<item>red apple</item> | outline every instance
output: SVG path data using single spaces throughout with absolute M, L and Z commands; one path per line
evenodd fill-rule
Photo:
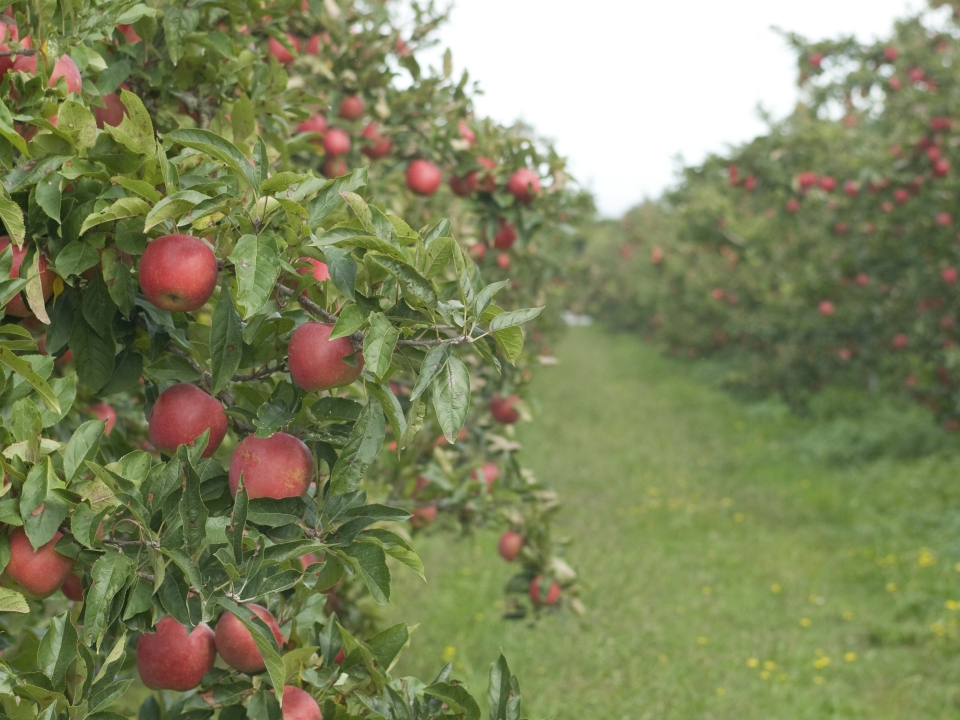
M 412 511 L 412 515 L 409 519 L 410 524 L 417 528 L 422 528 L 432 523 L 436 518 L 438 510 L 436 506 L 431 505 L 429 506 L 416 508 Z
M 48 87 L 53 88 L 62 76 L 65 80 L 68 92 L 80 94 L 82 87 L 82 79 L 75 63 L 68 55 L 63 55 L 56 61 L 48 82 Z M 30 56 L 19 56 L 13 65 L 13 70 L 26 72 L 30 74 L 36 74 L 37 62 L 37 55 Z
M 141 41 L 141 39 L 131 24 L 118 24 L 117 28 L 124 37 L 127 43 L 131 44 L 135 44 Z
M 848 181 L 844 183 L 844 193 L 850 197 L 856 197 L 859 193 L 860 189 L 859 184 L 854 181 Z
M 449 185 L 454 194 L 460 197 L 467 197 L 473 193 L 477 188 L 477 171 L 473 171 L 462 177 L 452 175 L 449 181 Z
M 362 97 L 355 95 L 349 95 L 342 99 L 338 115 L 343 119 L 352 120 L 357 120 L 363 117 L 365 109 L 365 103 Z
M 67 598 L 74 602 L 81 602 L 83 599 L 83 588 L 81 580 L 77 575 L 71 573 L 67 577 L 60 589 Z
M 934 175 L 938 177 L 942 177 L 946 175 L 950 172 L 951 165 L 949 161 L 945 159 L 941 159 L 934 163 L 933 170 Z
M 149 242 L 141 258 L 139 268 L 139 284 L 146 298 L 155 306 L 161 309 L 177 312 L 194 311 L 203 306 L 212 295 L 217 283 L 218 269 L 217 259 L 211 247 L 197 237 L 175 234 L 163 236 Z
M 350 384 L 358 379 L 363 369 L 363 359 L 361 354 L 355 350 L 350 339 L 345 337 L 329 340 L 333 325 L 315 322 L 307 322 L 298 327 L 291 336 L 288 347 L 288 364 L 292 378 L 297 385 L 307 391 L 323 390 Z M 349 364 L 344 358 L 353 357 L 354 364 Z
M 139 675 L 144 685 L 153 690 L 172 690 L 183 692 L 197 687 L 206 673 L 213 667 L 216 655 L 214 632 L 204 623 L 198 624 L 189 635 L 187 629 L 172 617 L 166 616 L 157 623 L 154 633 L 145 633 L 140 636 L 136 649 L 136 662 Z
M 462 139 L 463 139 L 470 143 L 474 143 L 476 140 L 476 135 L 474 132 L 465 121 L 462 120 L 458 122 L 458 130 Z
M 298 131 L 302 133 L 317 133 L 322 135 L 326 133 L 328 128 L 328 124 L 325 116 L 319 113 L 299 123 L 297 127 Z
M 322 715 L 319 705 L 309 693 L 295 686 L 285 685 L 283 691 L 282 720 L 322 720 Z
M 315 34 L 309 38 L 305 46 L 306 53 L 315 56 L 319 56 L 320 52 L 320 47 L 322 38 L 320 34 Z
M 474 260 L 478 262 L 483 260 L 486 254 L 486 245 L 482 243 L 476 243 L 471 245 L 467 249 L 468 253 Z
M 494 238 L 494 247 L 498 249 L 510 249 L 514 244 L 517 238 L 516 228 L 511 223 L 506 222 L 503 218 L 500 218 L 498 231 Z
M 37 599 L 43 599 L 53 594 L 63 585 L 74 565 L 74 560 L 57 552 L 55 548 L 58 541 L 63 535 L 58 531 L 50 540 L 35 551 L 22 526 L 9 531 L 10 559 L 0 578 L 7 584 L 13 584 L 27 596 Z
M 516 198 L 518 202 L 526 204 L 530 202 L 534 196 L 539 195 L 541 188 L 540 179 L 537 173 L 527 168 L 521 168 L 514 172 L 507 184 L 507 190 Z
M 944 281 L 949 284 L 956 284 L 958 277 L 958 272 L 955 268 L 949 267 L 941 271 L 941 276 Z
M 509 255 L 504 253 L 500 253 L 497 257 L 496 264 L 503 270 L 509 269 L 511 262 Z
M 477 162 L 485 168 L 487 172 L 482 172 L 478 178 L 477 185 L 478 190 L 484 192 L 493 192 L 496 188 L 496 179 L 492 171 L 496 168 L 496 164 L 492 159 L 485 157 L 478 157 Z
M 215 630 L 215 646 L 218 654 L 231 667 L 247 674 L 262 672 L 266 667 L 262 656 L 256 645 L 252 634 L 232 612 L 225 612 L 218 621 Z M 246 607 L 267 624 L 274 636 L 278 645 L 282 645 L 283 640 L 277 620 L 264 606 L 249 603 Z
M 428 161 L 420 159 L 412 162 L 408 168 L 406 179 L 407 185 L 410 190 L 419 195 L 427 196 L 433 194 L 439 187 L 442 181 L 442 173 L 439 167 Z
M 800 209 L 800 204 L 798 200 L 793 198 L 788 201 L 786 208 L 788 212 L 795 213 Z
M 126 113 L 126 109 L 119 97 L 116 93 L 109 93 L 100 97 L 106 107 L 94 107 L 93 110 L 98 128 L 102 129 L 105 125 L 114 126 L 120 125 Z
M 482 475 L 487 488 L 488 492 L 492 491 L 493 486 L 496 480 L 500 478 L 501 474 L 500 468 L 495 462 L 488 461 L 482 465 L 479 471 Z M 478 471 L 473 470 L 470 477 L 474 480 L 479 480 Z
M 198 387 L 185 383 L 179 383 L 164 390 L 153 405 L 149 420 L 149 435 L 151 443 L 160 451 L 172 456 L 180 445 L 192 445 L 198 437 L 209 429 L 209 441 L 201 456 L 210 457 L 218 448 L 226 435 L 228 421 L 221 402 Z
M 820 302 L 818 309 L 821 315 L 828 316 L 832 315 L 834 312 L 834 306 L 832 302 L 828 300 L 824 300 Z
M 369 123 L 361 133 L 361 137 L 373 144 L 366 144 L 361 148 L 361 152 L 372 159 L 379 159 L 387 155 L 392 148 L 392 144 L 390 140 L 382 135 L 375 123 Z
M 896 61 L 899 55 L 899 51 L 894 47 L 888 47 L 884 49 L 884 57 L 887 61 L 892 62 Z
M 894 196 L 894 200 L 898 203 L 902 204 L 907 202 L 909 198 L 909 193 L 905 188 L 900 188 L 895 191 Z
M 535 605 L 554 605 L 559 599 L 561 590 L 559 584 L 555 581 L 552 582 L 545 597 L 542 595 L 540 585 L 542 577 L 538 576 L 531 581 L 530 590 L 530 595 L 531 599 Z
M 498 544 L 498 551 L 501 557 L 510 562 L 514 561 L 518 557 L 522 550 L 525 541 L 523 536 L 519 533 L 511 531 L 507 531 L 502 534 Z
M 350 136 L 344 131 L 337 128 L 333 128 L 328 131 L 323 140 L 323 146 L 328 155 L 334 156 L 343 155 L 349 153 L 351 146 Z
M 504 400 L 500 393 L 496 393 L 491 399 L 489 405 L 490 412 L 496 421 L 503 424 L 511 424 L 516 423 L 520 416 L 519 412 L 514 406 L 520 401 L 519 397 L 515 395 L 511 395 Z
M 307 265 L 298 269 L 299 275 L 310 275 L 319 282 L 330 278 L 328 266 L 324 263 L 316 259 L 307 257 L 302 257 L 297 261 Z
M 252 435 L 245 437 L 237 446 L 231 459 L 228 478 L 231 495 L 236 495 L 241 475 L 249 498 L 272 498 L 277 499 L 299 497 L 306 492 L 314 476 L 314 459 L 306 445 L 296 437 L 278 432 L 267 438 L 262 439 Z
M 907 346 L 909 342 L 907 335 L 900 333 L 894 336 L 892 340 L 892 346 L 896 349 L 901 349 Z
M 952 223 L 952 218 L 950 214 L 946 212 L 942 212 L 937 215 L 936 220 L 937 224 L 945 227 L 949 227 Z
M 48 269 L 46 258 L 41 255 L 38 266 L 41 280 L 42 295 L 45 301 L 51 296 L 53 289 L 54 273 Z M 33 316 L 21 293 L 12 298 L 5 307 L 5 312 L 9 315 L 24 318 Z M 21 266 L 28 249 L 26 245 L 18 249 L 14 244 L 12 248 L 12 263 L 9 278 L 15 278 L 20 277 Z M 9 236 L 0 236 L 0 252 L 4 251 L 11 243 Z
M 286 46 L 277 39 L 270 37 L 268 43 L 269 52 L 282 64 L 287 65 L 291 63 L 295 59 L 295 55 L 291 53 Z M 286 38 L 295 50 L 296 54 L 300 53 L 300 40 L 287 32 Z
M 836 181 L 833 177 L 825 176 L 820 179 L 819 183 L 821 188 L 828 193 L 834 191 L 836 187 Z
M 346 161 L 342 157 L 334 156 L 328 158 L 324 163 L 322 170 L 323 174 L 328 178 L 340 177 L 347 174 L 349 170 L 349 167 Z
M 111 406 L 103 402 L 101 402 L 89 407 L 89 411 L 93 414 L 100 420 L 105 423 L 104 434 L 108 436 L 116 425 L 117 413 Z
M 751 192 L 755 190 L 757 186 L 757 181 L 756 177 L 752 176 L 748 176 L 744 182 L 744 187 L 746 190 Z

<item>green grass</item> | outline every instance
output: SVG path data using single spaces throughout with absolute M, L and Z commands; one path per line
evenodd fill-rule
M 453 543 L 441 535 L 418 540 L 430 583 L 398 571 L 391 618 L 421 623 L 399 670 L 429 676 L 451 657 L 457 674 L 476 691 L 485 689 L 487 668 L 501 647 L 520 679 L 527 716 L 535 719 L 844 718 L 960 718 L 960 636 L 952 600 L 960 600 L 960 520 L 960 461 L 947 455 L 906 462 L 883 460 L 847 469 L 817 464 L 794 451 L 794 439 L 812 429 L 808 423 L 738 403 L 698 381 L 690 366 L 667 361 L 632 339 L 591 328 L 572 330 L 558 349 L 560 366 L 543 369 L 532 390 L 539 407 L 537 422 L 519 428 L 525 463 L 561 492 L 565 502 L 558 529 L 573 540 L 569 555 L 585 584 L 586 615 L 548 614 L 533 626 L 501 620 L 498 609 L 511 568 L 496 556 L 494 535 Z

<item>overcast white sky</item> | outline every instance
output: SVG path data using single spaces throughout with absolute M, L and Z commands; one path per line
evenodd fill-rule
M 763 129 L 756 112 L 758 103 L 782 117 L 795 103 L 795 61 L 772 25 L 817 39 L 852 33 L 864 40 L 887 34 L 908 9 L 926 6 L 919 0 L 508 0 L 456 0 L 451 23 L 442 31 L 443 44 L 452 48 L 455 68 L 467 68 L 486 93 L 478 101 L 478 111 L 505 123 L 523 119 L 557 142 L 560 152 L 570 158 L 573 174 L 597 195 L 601 212 L 615 217 L 646 196 L 655 196 L 673 182 L 678 154 L 691 164 L 709 153 L 754 136 Z

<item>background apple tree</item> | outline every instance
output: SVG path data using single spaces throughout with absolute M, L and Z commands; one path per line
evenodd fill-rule
M 503 128 L 473 115 L 468 77 L 452 78 L 449 53 L 438 70 L 423 71 L 416 57 L 444 16 L 430 6 L 337 1 L 156 3 L 8 2 L 0 32 L 0 219 L 7 233 L 0 255 L 0 343 L 3 489 L 0 498 L 0 643 L 0 710 L 9 718 L 119 718 L 148 689 L 139 717 L 304 719 L 480 717 L 479 704 L 445 667 L 429 681 L 391 677 L 390 669 L 410 638 L 406 625 L 378 628 L 372 606 L 390 601 L 390 558 L 423 576 L 410 531 L 501 526 L 500 554 L 520 565 L 507 587 L 512 618 L 566 602 L 578 610 L 576 577 L 549 529 L 558 498 L 518 462 L 513 424 L 532 415 L 522 392 L 558 324 L 548 301 L 562 291 L 564 267 L 591 199 L 568 184 L 562 159 L 525 127 Z M 520 689 L 502 657 L 492 665 L 487 700 L 492 718 L 520 718 Z M 524 324 L 530 324 L 538 355 L 524 351 Z

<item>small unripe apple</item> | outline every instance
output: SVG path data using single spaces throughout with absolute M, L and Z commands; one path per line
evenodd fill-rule
M 325 134 L 328 128 L 328 124 L 326 119 L 323 115 L 319 113 L 299 123 L 297 127 L 299 132 L 304 133 L 312 133 Z
M 518 202 L 526 204 L 530 202 L 534 196 L 539 195 L 541 188 L 539 175 L 535 172 L 527 168 L 521 168 L 513 173 L 508 182 L 507 189 L 516 198 Z
M 139 270 L 139 284 L 146 298 L 156 307 L 174 312 L 196 311 L 208 301 L 216 287 L 218 272 L 217 258 L 210 246 L 198 238 L 186 235 L 174 234 L 160 237 L 148 243 L 140 261 Z
M 513 561 L 518 557 L 522 550 L 525 541 L 523 536 L 519 533 L 511 531 L 507 531 L 502 534 L 498 544 L 498 552 L 500 556 L 509 562 Z
M 71 573 L 67 577 L 60 589 L 63 594 L 68 599 L 74 602 L 81 602 L 83 599 L 83 588 L 81 580 L 77 575 Z
M 96 121 L 97 127 L 102 129 L 105 125 L 114 126 L 119 126 L 123 120 L 126 113 L 126 109 L 119 97 L 116 93 L 109 93 L 100 97 L 106 107 L 94 107 L 93 110 Z
M 369 123 L 361 133 L 361 137 L 373 144 L 366 144 L 361 148 L 361 152 L 372 159 L 379 159 L 387 155 L 392 148 L 392 142 L 381 134 L 378 127 L 375 123 Z
M 295 59 L 295 55 L 291 53 L 286 46 L 277 39 L 270 37 L 268 43 L 269 52 L 282 64 L 287 65 L 291 63 Z M 295 50 L 296 54 L 299 54 L 301 48 L 299 39 L 287 32 L 286 37 Z
M 267 438 L 258 438 L 253 435 L 246 436 L 237 446 L 231 459 L 228 478 L 231 495 L 236 495 L 241 476 L 249 498 L 271 498 L 276 499 L 300 497 L 306 492 L 314 476 L 314 459 L 308 447 L 299 439 L 289 434 L 278 432 Z
M 48 268 L 46 258 L 41 255 L 38 266 L 41 280 L 42 295 L 45 302 L 52 295 L 55 274 Z M 33 313 L 27 305 L 21 292 L 12 298 L 5 307 L 5 312 L 9 315 L 23 318 L 32 317 Z M 14 244 L 12 248 L 12 262 L 9 276 L 11 279 L 20 277 L 21 266 L 28 250 L 27 246 L 18 249 Z M 11 245 L 9 236 L 0 236 L 0 253 Z
M 412 515 L 409 519 L 410 524 L 417 528 L 422 528 L 432 523 L 436 518 L 438 510 L 436 506 L 431 505 L 429 506 L 416 508 L 412 511 Z
M 514 406 L 521 401 L 517 395 L 511 395 L 505 399 L 497 392 L 490 400 L 489 407 L 491 414 L 496 421 L 503 424 L 511 424 L 516 423 L 520 416 L 519 412 Z
M 494 247 L 501 249 L 510 249 L 514 244 L 517 238 L 516 228 L 511 223 L 506 222 L 503 218 L 500 218 L 498 231 L 494 238 Z
M 153 405 L 149 420 L 149 435 L 151 443 L 160 451 L 172 456 L 180 445 L 191 445 L 209 428 L 209 441 L 201 456 L 210 457 L 218 449 L 227 432 L 228 421 L 221 402 L 198 387 L 187 383 L 178 383 L 164 390 Z
M 357 120 L 363 117 L 365 106 L 363 98 L 357 95 L 348 95 L 341 102 L 338 116 L 344 119 L 351 120 Z
M 349 135 L 344 131 L 338 128 L 329 129 L 323 139 L 323 145 L 326 152 L 332 156 L 344 155 L 350 152 L 351 142 Z
M 74 560 L 57 552 L 55 546 L 63 534 L 59 531 L 54 534 L 53 538 L 35 551 L 22 526 L 10 530 L 8 537 L 10 552 L 9 560 L 0 578 L 7 584 L 13 584 L 27 596 L 37 599 L 43 599 L 53 594 L 63 585 L 74 565 Z
M 214 632 L 204 623 L 199 623 L 189 635 L 186 628 L 172 617 L 166 616 L 158 622 L 153 633 L 145 633 L 140 636 L 136 649 L 136 662 L 139 675 L 144 685 L 153 690 L 172 690 L 183 692 L 197 687 L 206 673 L 213 667 L 216 656 Z
M 282 720 L 322 720 L 322 715 L 319 705 L 309 693 L 295 686 L 285 685 L 283 691 Z
M 531 581 L 530 590 L 530 595 L 531 599 L 535 605 L 554 605 L 559 599 L 561 590 L 559 584 L 555 581 L 552 582 L 545 596 L 542 595 L 540 586 L 542 577 L 538 576 Z
M 89 407 L 89 411 L 105 424 L 104 433 L 107 437 L 116 425 L 117 413 L 111 406 L 104 402 L 100 402 Z
M 217 652 L 226 663 L 235 669 L 248 674 L 258 673 L 266 669 L 265 663 L 251 633 L 233 613 L 225 612 L 218 621 L 215 630 L 215 644 Z M 278 645 L 282 645 L 283 640 L 277 620 L 264 606 L 249 603 L 246 607 L 267 624 L 274 636 Z
M 324 263 L 316 259 L 308 257 L 300 257 L 298 263 L 304 263 L 305 267 L 300 267 L 297 272 L 301 275 L 310 275 L 319 282 L 329 279 L 330 277 L 328 266 Z
M 442 181 L 442 173 L 439 167 L 428 161 L 420 159 L 412 161 L 408 168 L 406 176 L 407 187 L 416 194 L 425 196 L 432 195 L 439 187 Z
M 832 302 L 828 300 L 822 300 L 819 305 L 819 311 L 821 315 L 828 316 L 832 315 L 834 312 L 834 306 Z
M 495 482 L 501 475 L 500 467 L 494 462 L 489 461 L 481 465 L 480 472 L 489 492 L 491 491 Z M 473 470 L 470 477 L 474 480 L 479 481 L 478 470 Z
M 308 322 L 299 326 L 292 334 L 288 346 L 288 365 L 293 381 L 304 390 L 311 391 L 323 390 L 350 384 L 358 379 L 363 369 L 363 359 L 361 354 L 355 350 L 349 338 L 345 337 L 329 340 L 333 325 L 315 322 Z M 344 358 L 353 358 L 353 365 L 349 364 Z

